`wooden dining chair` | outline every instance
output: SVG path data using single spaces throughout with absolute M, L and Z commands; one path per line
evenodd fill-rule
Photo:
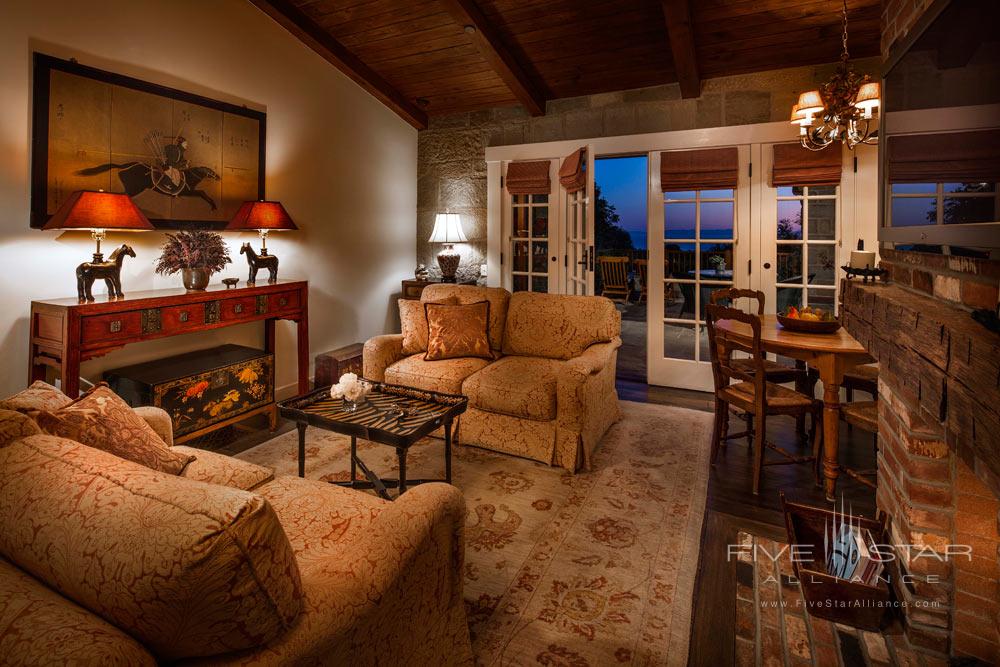
M 712 439 L 711 462 L 716 463 L 719 450 L 727 440 L 744 436 L 745 432 L 728 435 L 729 406 L 753 415 L 753 493 L 758 494 L 763 466 L 813 462 L 816 484 L 821 482 L 820 470 L 821 428 L 822 402 L 804 394 L 767 380 L 765 369 L 765 354 L 761 346 L 761 321 L 759 316 L 721 305 L 709 304 L 706 308 L 706 324 L 708 332 L 715 393 L 715 417 Z M 798 418 L 808 414 L 812 416 L 811 440 L 813 445 L 811 456 L 800 456 L 789 453 L 766 439 L 766 422 L 768 416 L 789 416 Z M 752 329 L 752 343 L 747 345 L 715 325 L 719 322 L 728 320 L 746 324 Z M 734 352 L 750 354 L 748 361 L 751 372 L 746 372 L 747 364 L 735 365 Z M 764 462 L 764 449 L 770 449 L 783 456 L 781 460 Z
M 842 385 L 846 390 L 846 395 L 848 402 L 854 401 L 854 391 L 859 390 L 869 393 L 874 400 L 878 395 L 878 383 L 879 367 L 877 363 L 857 366 L 845 371 L 843 379 Z
M 602 282 L 602 289 L 601 296 L 605 296 L 613 300 L 620 300 L 627 304 L 629 295 L 628 278 L 628 272 L 629 258 L 621 256 L 599 256 L 598 260 Z
M 639 284 L 639 294 L 636 303 L 641 303 L 644 299 L 648 299 L 648 290 L 647 277 L 648 259 L 634 259 L 635 274 Z
M 768 381 L 780 384 L 795 383 L 795 390 L 812 396 L 818 377 L 808 371 L 804 362 L 797 360 L 794 367 L 764 358 L 764 371 Z M 715 290 L 710 294 L 710 303 L 717 305 L 729 305 L 734 308 L 738 299 L 744 298 L 756 302 L 756 315 L 764 315 L 765 297 L 764 292 L 757 290 L 749 290 L 732 287 Z M 754 369 L 749 359 L 734 359 L 733 363 L 747 373 L 752 373 Z M 796 429 L 797 435 L 804 440 L 806 433 L 803 417 L 797 421 Z M 752 436 L 752 420 L 747 416 L 748 443 Z

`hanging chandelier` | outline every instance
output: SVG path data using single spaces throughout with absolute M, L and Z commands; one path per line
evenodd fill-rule
M 880 103 L 880 84 L 876 81 L 871 81 L 868 75 L 858 75 L 849 64 L 847 2 L 844 0 L 842 15 L 843 20 L 841 61 L 835 74 L 818 90 L 812 90 L 801 94 L 791 113 L 791 123 L 800 127 L 800 139 L 803 146 L 814 151 L 819 151 L 836 142 L 844 143 L 852 149 L 859 144 L 876 144 L 878 140 L 878 123 L 877 116 Z

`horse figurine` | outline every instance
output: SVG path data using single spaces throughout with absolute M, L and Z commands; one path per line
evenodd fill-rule
M 100 262 L 85 262 L 77 267 L 76 272 L 78 295 L 80 301 L 93 301 L 92 286 L 96 279 L 103 279 L 107 286 L 109 298 L 120 298 L 124 296 L 121 287 L 120 272 L 125 256 L 136 257 L 132 248 L 128 244 L 124 244 L 111 253 L 108 261 Z
M 259 269 L 264 268 L 268 269 L 269 273 L 268 283 L 273 283 L 277 281 L 278 261 L 277 256 L 268 254 L 262 255 L 258 255 L 253 249 L 250 243 L 244 243 L 241 247 L 240 254 L 246 254 L 249 267 L 249 277 L 247 281 L 248 286 L 256 283 L 256 276 Z

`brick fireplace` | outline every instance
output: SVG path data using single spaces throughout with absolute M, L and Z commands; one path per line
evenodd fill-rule
M 906 582 L 896 582 L 897 594 L 907 602 L 904 625 L 911 644 L 919 649 L 940 656 L 974 657 L 991 664 L 1000 664 L 1000 440 L 1000 337 L 972 319 L 969 308 L 996 307 L 1000 276 L 1000 262 L 883 249 L 883 267 L 890 271 L 891 285 L 844 282 L 842 319 L 846 328 L 867 347 L 880 364 L 877 507 L 890 517 L 893 542 L 915 546 L 898 552 Z M 954 544 L 971 546 L 970 557 Z

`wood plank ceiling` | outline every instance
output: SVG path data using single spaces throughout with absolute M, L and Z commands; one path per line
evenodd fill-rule
M 841 0 L 250 0 L 413 125 L 425 128 L 427 116 L 519 104 L 535 115 L 543 114 L 545 100 L 644 87 L 679 81 L 684 97 L 696 97 L 705 78 L 836 61 L 840 55 Z M 869 57 L 879 53 L 880 0 L 848 0 L 851 57 Z

